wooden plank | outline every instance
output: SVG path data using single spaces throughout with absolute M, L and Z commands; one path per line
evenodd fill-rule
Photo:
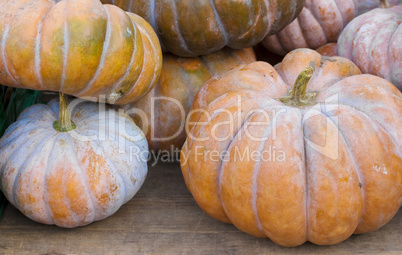
M 239 231 L 234 226 L 216 221 L 201 211 L 185 187 L 178 164 L 168 164 L 150 167 L 147 181 L 135 198 L 121 208 L 116 214 L 105 220 L 78 229 L 64 229 L 53 226 L 41 225 L 28 219 L 12 206 L 8 206 L 3 217 L 0 221 L 0 254 L 173 254 L 286 254 L 290 253 L 305 254 L 354 254 L 358 253 L 369 254 L 402 254 L 402 214 L 400 210 L 391 222 L 379 230 L 368 234 L 353 236 L 341 244 L 330 246 L 318 246 L 308 243 L 296 248 L 283 248 L 266 239 L 255 238 Z

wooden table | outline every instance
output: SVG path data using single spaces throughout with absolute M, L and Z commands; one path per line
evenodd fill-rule
M 42 225 L 29 220 L 9 204 L 0 222 L 0 254 L 173 254 L 298 254 L 311 254 L 316 253 L 328 255 L 333 254 L 402 254 L 402 210 L 400 210 L 393 220 L 378 231 L 362 235 L 356 235 L 335 246 L 318 246 L 308 243 L 296 248 L 284 248 L 279 246 L 267 239 L 255 238 L 239 231 L 234 226 L 219 222 L 207 216 L 197 205 L 185 187 L 178 163 L 150 167 L 146 183 L 137 195 L 114 215 L 107 219 L 82 228 L 72 229 L 63 229 L 53 226 Z

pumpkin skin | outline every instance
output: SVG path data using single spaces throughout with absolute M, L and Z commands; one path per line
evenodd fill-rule
M 380 0 L 358 0 L 358 12 L 357 16 L 367 12 L 376 8 L 380 7 Z M 402 5 L 402 0 L 388 0 L 388 2 L 392 5 Z
M 303 7 L 305 0 L 249 0 L 245 1 L 229 0 L 220 1 L 216 0 L 177 0 L 173 1 L 165 0 L 102 0 L 103 3 L 112 3 L 128 11 L 138 14 L 149 22 L 157 32 L 163 49 L 178 56 L 191 57 L 208 54 L 219 50 L 226 46 L 236 49 L 241 49 L 253 46 L 262 41 L 265 36 L 275 34 L 297 17 Z
M 278 33 L 265 38 L 262 43 L 266 48 L 275 53 L 283 56 L 294 49 L 303 48 L 308 48 L 315 49 L 329 42 L 336 42 L 344 27 L 354 18 L 357 11 L 357 0 L 307 0 L 303 9 L 298 17 L 291 23 Z
M 315 51 L 324 56 L 332 57 L 334 56 L 338 56 L 337 47 L 337 43 L 329 43 L 322 46 L 317 49 Z
M 189 120 L 190 131 L 181 152 L 181 167 L 186 185 L 200 207 L 210 216 L 218 220 L 233 224 L 242 231 L 258 237 L 266 237 L 283 246 L 296 246 L 308 241 L 321 245 L 337 244 L 355 233 L 363 233 L 375 230 L 384 225 L 395 215 L 402 202 L 402 94 L 388 81 L 372 75 L 360 75 L 359 69 L 349 60 L 339 57 L 328 58 L 308 49 L 291 51 L 275 69 L 265 62 L 257 62 L 231 70 L 221 77 L 205 83 L 194 99 L 192 110 L 204 108 L 204 113 L 192 114 Z M 298 75 L 311 62 L 315 63 L 316 69 L 307 86 L 307 93 L 317 93 L 312 104 L 301 108 L 287 105 L 278 100 L 286 95 Z M 255 151 L 272 151 L 286 156 L 283 161 L 277 156 L 270 159 L 259 156 L 255 159 L 250 156 Z M 249 156 L 242 156 L 248 150 Z
M 29 89 L 57 91 L 95 101 L 99 100 L 117 104 L 125 104 L 138 100 L 151 89 L 159 77 L 161 66 L 161 50 L 157 37 L 152 28 L 144 19 L 131 13 L 127 13 L 114 5 L 102 5 L 99 0 L 7 0 L 2 2 L 0 10 L 0 83 L 12 87 L 21 87 Z
M 250 63 L 256 61 L 253 50 L 250 48 L 242 50 L 234 50 L 229 48 L 225 48 L 220 51 L 207 55 L 194 58 L 187 58 L 177 57 L 169 53 L 165 53 L 163 59 L 162 72 L 159 80 L 153 90 L 136 103 L 130 104 L 124 108 L 127 112 L 133 109 L 139 109 L 146 115 L 147 123 L 137 114 L 132 114 L 131 116 L 146 135 L 150 150 L 162 150 L 169 151 L 181 148 L 186 138 L 184 126 L 186 116 L 191 106 L 194 96 L 202 85 L 212 77 L 221 75 L 230 69 L 238 65 Z M 154 112 L 152 112 L 152 101 L 154 97 L 155 102 L 154 105 Z M 159 100 L 155 100 L 157 98 L 166 98 Z
M 32 220 L 45 224 L 54 224 L 61 227 L 70 228 L 86 225 L 105 218 L 116 212 L 120 207 L 134 196 L 143 184 L 147 173 L 147 161 L 135 156 L 130 159 L 129 153 L 120 153 L 121 148 L 128 152 L 132 148 L 139 152 L 143 152 L 147 156 L 147 142 L 141 131 L 127 115 L 117 113 L 112 117 L 106 109 L 100 109 L 97 104 L 89 102 L 80 103 L 71 112 L 73 122 L 77 125 L 76 129 L 67 133 L 56 131 L 53 127 L 53 123 L 58 117 L 59 105 L 58 101 L 52 101 L 47 105 L 35 105 L 27 109 L 19 116 L 18 120 L 9 127 L 0 141 L 0 187 L 10 203 Z M 106 127 L 115 127 L 115 130 L 102 134 L 100 130 L 106 130 Z M 121 123 L 125 124 L 127 135 L 121 129 Z M 88 139 L 96 134 L 96 138 Z
M 402 23 L 402 6 L 395 6 L 391 8 L 378 8 L 357 17 L 347 26 L 341 34 L 338 41 L 337 48 L 339 56 L 345 57 L 353 61 L 360 69 L 364 73 L 373 74 L 384 78 L 392 83 L 400 89 L 402 89 Z

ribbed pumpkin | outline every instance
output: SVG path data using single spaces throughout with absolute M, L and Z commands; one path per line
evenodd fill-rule
M 265 38 L 262 43 L 265 47 L 276 54 L 285 55 L 292 50 L 300 48 L 308 48 L 315 49 L 329 42 L 336 42 L 344 27 L 354 18 L 357 11 L 357 0 L 306 0 L 305 6 L 298 17 L 290 24 L 278 33 Z
M 357 17 L 346 27 L 340 36 L 338 42 L 338 52 L 339 56 L 345 57 L 351 60 L 360 68 L 363 73 L 373 74 L 382 77 L 386 79 L 402 90 L 402 6 L 395 6 L 390 8 L 378 8 Z M 384 6 L 388 6 L 388 1 L 382 1 Z
M 257 62 L 233 69 L 221 77 L 205 83 L 196 96 L 192 108 L 205 111 L 194 114 L 190 120 L 193 124 L 181 152 L 181 166 L 186 185 L 200 207 L 213 218 L 233 224 L 241 230 L 257 237 L 266 237 L 283 246 L 297 246 L 307 241 L 322 245 L 336 244 L 346 239 L 354 233 L 363 233 L 376 230 L 388 222 L 396 213 L 402 202 L 402 95 L 398 89 L 386 80 L 372 75 L 360 75 L 359 69 L 349 60 L 339 57 L 327 58 L 307 48 L 290 52 L 275 69 L 267 63 Z
M 114 5 L 102 5 L 99 0 L 3 0 L 0 9 L 0 83 L 4 85 L 39 90 L 59 91 L 68 94 L 93 100 L 103 99 L 110 103 L 123 104 L 129 103 L 137 100 L 151 89 L 159 77 L 161 66 L 161 50 L 157 37 L 152 28 L 145 20 L 138 16 L 124 11 Z
M 358 14 L 356 15 L 360 15 L 369 11 L 376 8 L 380 7 L 380 0 L 358 0 Z M 388 0 L 388 2 L 392 5 L 402 5 L 402 0 Z
M 177 0 L 173 1 L 165 0 L 102 0 L 103 3 L 113 3 L 124 9 L 137 14 L 146 19 L 153 27 L 157 33 L 164 49 L 178 56 L 190 57 L 209 54 L 228 46 L 235 49 L 241 49 L 253 46 L 262 41 L 265 36 L 275 34 L 297 17 L 303 7 L 305 0 L 249 0 L 245 1 L 231 0 Z
M 162 72 L 159 81 L 152 91 L 136 103 L 125 106 L 128 112 L 134 109 L 140 110 L 146 114 L 142 116 L 137 113 L 131 115 L 146 135 L 149 144 L 149 148 L 153 150 L 169 150 L 180 149 L 186 139 L 184 126 L 187 114 L 191 106 L 194 97 L 200 87 L 208 80 L 212 77 L 221 75 L 230 69 L 238 65 L 250 63 L 256 61 L 254 54 L 252 49 L 236 50 L 225 48 L 220 51 L 207 55 L 194 58 L 187 58 L 177 57 L 168 53 L 164 54 L 163 61 Z M 146 116 L 146 121 L 142 118 Z
M 116 212 L 121 206 L 132 198 L 143 184 L 147 173 L 147 142 L 142 132 L 128 116 L 108 109 L 101 109 L 97 104 L 90 102 L 79 103 L 72 110 L 72 123 L 66 108 L 66 101 L 62 100 L 59 121 L 59 105 L 58 101 L 52 101 L 47 105 L 35 105 L 27 109 L 19 116 L 18 120 L 9 127 L 0 141 L 0 187 L 10 203 L 32 220 L 46 224 L 54 224 L 62 227 L 71 228 L 85 225 L 105 218 Z M 136 152 L 131 157 L 129 152 Z

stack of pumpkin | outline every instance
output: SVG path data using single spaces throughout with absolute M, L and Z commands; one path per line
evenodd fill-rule
M 211 217 L 234 225 L 241 230 L 258 237 L 268 237 L 282 246 L 296 246 L 308 241 L 318 244 L 337 244 L 355 233 L 363 233 L 379 229 L 396 214 L 402 203 L 402 94 L 398 89 L 402 89 L 402 6 L 393 7 L 386 1 L 381 0 L 381 7 L 356 17 L 359 5 L 370 6 L 363 0 L 257 0 L 253 1 L 143 0 L 38 0 L 1 0 L 0 13 L 0 83 L 6 86 L 60 92 L 60 98 L 45 105 L 34 105 L 23 112 L 15 123 L 10 126 L 0 141 L 0 187 L 9 201 L 29 218 L 42 223 L 71 228 L 85 225 L 110 216 L 135 195 L 145 180 L 147 169 L 148 147 L 152 151 L 181 149 L 181 168 L 187 187 L 200 207 Z M 275 66 L 257 60 L 251 47 L 261 43 L 276 54 L 286 56 Z

